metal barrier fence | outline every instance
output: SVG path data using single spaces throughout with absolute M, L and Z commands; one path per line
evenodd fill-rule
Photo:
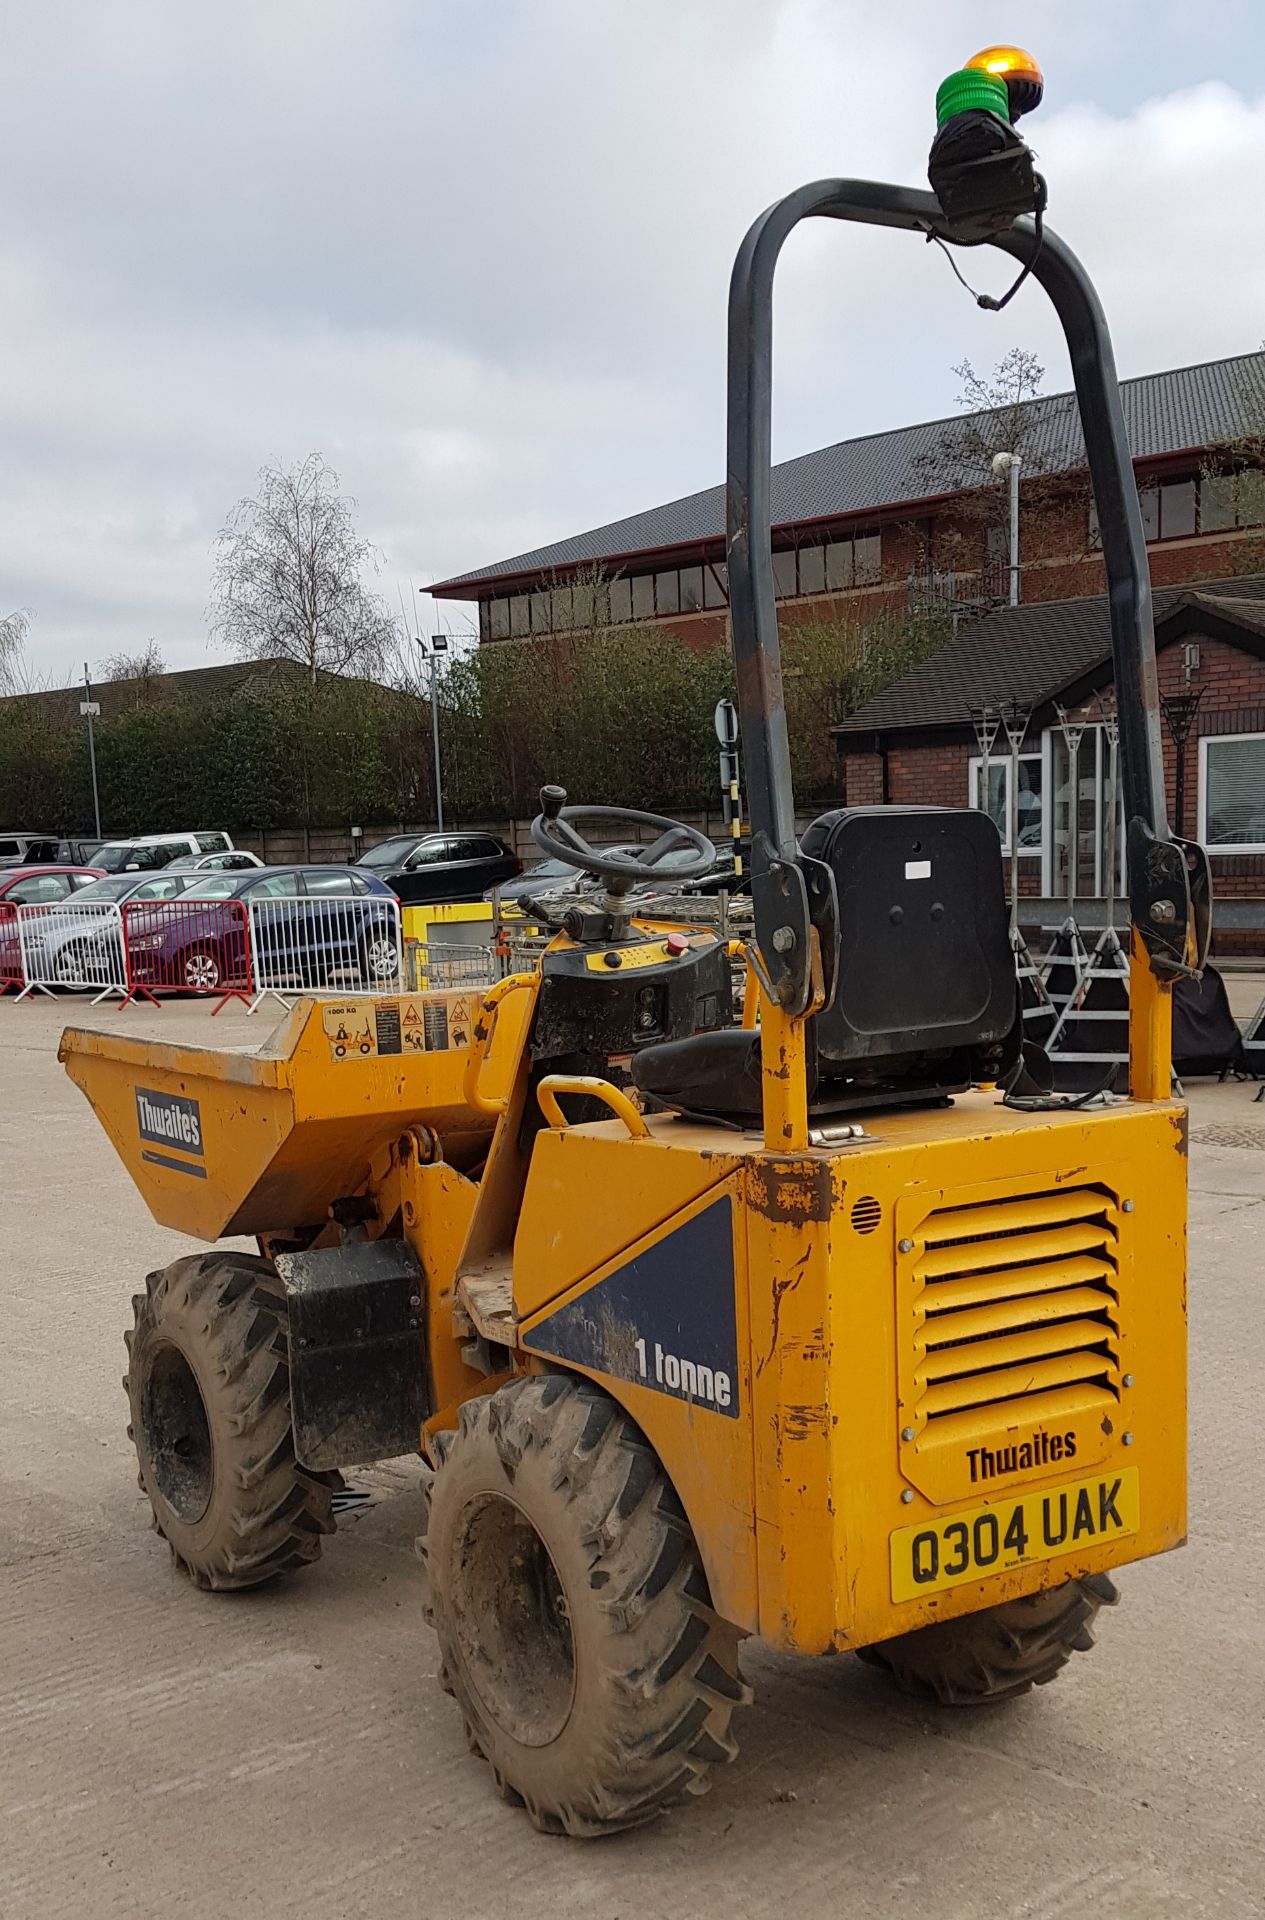
M 374 895 L 317 894 L 256 899 L 249 902 L 249 946 L 253 969 L 252 1012 L 268 994 L 286 1001 L 288 996 L 356 991 L 390 993 L 405 990 L 400 904 L 395 899 Z
M 16 905 L 0 901 L 0 994 L 6 993 L 12 988 L 21 989 L 25 984 L 22 965 Z
M 140 998 L 157 1005 L 159 993 L 217 997 L 216 1012 L 230 998 L 249 1000 L 254 984 L 246 906 L 240 901 L 179 897 L 159 902 L 124 902 L 121 912 L 126 969 L 126 1002 Z
M 21 904 L 15 910 L 21 974 L 20 1000 L 37 991 L 48 994 L 58 987 L 92 992 L 94 1005 L 114 994 L 127 999 L 127 965 L 123 924 L 117 902 L 65 902 Z
M 464 986 L 483 987 L 492 985 L 511 969 L 504 967 L 502 958 L 491 944 L 484 942 L 476 944 L 411 940 L 406 943 L 404 973 L 407 988 L 412 991 L 430 991 Z

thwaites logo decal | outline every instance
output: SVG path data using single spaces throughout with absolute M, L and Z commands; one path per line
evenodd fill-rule
M 205 1157 L 199 1102 L 183 1096 L 162 1093 L 138 1087 L 134 1089 L 140 1139 L 165 1148 L 176 1148 L 181 1154 Z M 168 1154 L 143 1149 L 140 1157 L 147 1162 L 201 1178 L 207 1177 L 204 1168 Z
M 139 1133 L 142 1138 L 164 1146 L 172 1146 L 201 1156 L 204 1150 L 199 1105 L 197 1101 L 178 1095 L 162 1094 L 137 1087 L 135 1091 Z
M 739 1413 L 739 1395 L 732 1204 L 726 1195 L 619 1267 L 537 1325 L 524 1338 L 528 1349 L 618 1379 L 628 1381 L 736 1420 Z

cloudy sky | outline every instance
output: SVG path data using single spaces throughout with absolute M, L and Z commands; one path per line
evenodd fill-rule
M 386 592 L 483 564 L 717 481 L 722 475 L 724 306 L 729 263 L 746 224 L 769 200 L 803 180 L 841 172 L 922 183 L 937 81 L 975 49 L 1003 35 L 1035 50 L 1047 73 L 1047 106 L 1026 125 L 1051 184 L 1051 219 L 1098 277 L 1125 375 L 1249 350 L 1265 332 L 1265 14 L 1248 0 L 975 4 L 954 0 L 358 0 L 0 0 L 5 73 L 0 206 L 0 611 L 30 609 L 33 666 L 62 681 L 77 663 L 155 639 L 170 665 L 202 664 L 214 532 L 263 464 L 321 449 L 359 503 L 361 529 L 381 548 Z M 825 229 L 793 240 L 780 286 L 776 450 L 779 455 L 953 410 L 962 356 L 988 367 L 1016 342 L 1039 350 L 1051 391 L 1067 384 L 1065 355 L 1035 288 L 998 318 L 976 311 L 940 259 L 906 237 Z M 970 260 L 985 284 L 1005 284 L 1005 262 Z

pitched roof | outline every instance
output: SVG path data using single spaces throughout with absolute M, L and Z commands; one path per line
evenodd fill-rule
M 93 699 L 100 704 L 104 720 L 142 705 L 184 698 L 198 703 L 250 688 L 262 691 L 286 681 L 304 678 L 304 671 L 297 663 L 283 658 L 220 662 L 201 667 L 163 670 L 143 679 L 92 680 Z M 81 681 L 60 687 L 43 687 L 0 697 L 0 710 L 9 702 L 34 702 L 48 715 L 77 721 L 84 688 Z M 340 676 L 359 684 L 379 684 L 365 681 L 363 676 Z
M 991 415 L 984 413 L 958 415 L 839 442 L 773 467 L 773 523 L 775 528 L 863 513 L 937 497 L 979 484 L 978 476 L 952 455 L 972 423 L 985 424 Z M 1120 389 L 1133 458 L 1141 460 L 1222 443 L 1243 433 L 1245 413 L 1256 417 L 1265 383 L 1265 352 L 1257 352 L 1123 381 Z M 437 583 L 428 591 L 441 595 L 492 580 L 620 559 L 665 548 L 723 540 L 725 531 L 725 488 L 714 486 L 606 525 Z M 1023 402 L 1025 459 L 1044 472 L 1075 470 L 1086 463 L 1075 395 L 1065 392 Z
M 1105 595 L 1003 608 L 963 628 L 945 646 L 831 730 L 836 737 L 967 725 L 972 707 L 1012 701 L 1035 712 L 1108 664 L 1111 652 L 1108 604 Z M 1235 627 L 1265 639 L 1265 573 L 1154 590 L 1153 601 L 1156 629 L 1176 625 L 1182 613 L 1231 622 Z

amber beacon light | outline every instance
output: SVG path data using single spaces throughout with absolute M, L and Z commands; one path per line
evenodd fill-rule
M 1010 117 L 1012 121 L 1038 107 L 1043 97 L 1044 81 L 1040 66 L 1033 56 L 1024 50 L 1013 46 L 994 46 L 985 49 L 971 57 L 965 64 L 965 70 L 989 74 L 1004 81 L 1007 89 Z

